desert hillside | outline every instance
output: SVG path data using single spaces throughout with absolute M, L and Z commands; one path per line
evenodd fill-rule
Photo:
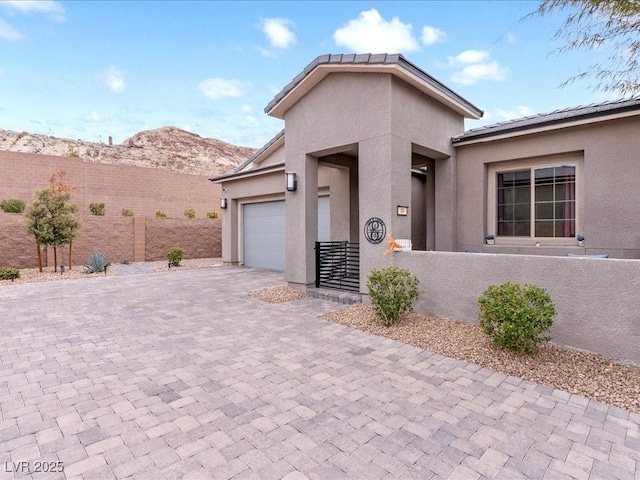
M 97 143 L 53 137 L 25 132 L 16 132 L 0 129 L 0 150 L 62 156 L 78 157 L 88 162 L 119 164 L 164 169 L 174 172 L 203 175 L 217 175 L 229 172 L 255 152 L 254 148 L 240 147 L 212 138 L 207 138 L 173 127 L 164 127 L 158 129 L 140 132 L 127 139 L 121 144 Z

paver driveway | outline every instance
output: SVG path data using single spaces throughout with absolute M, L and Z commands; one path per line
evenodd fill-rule
M 64 472 L 32 475 L 36 478 L 236 479 L 447 478 L 640 479 L 640 416 L 628 412 L 318 319 L 320 315 L 340 305 L 311 298 L 272 306 L 247 296 L 247 291 L 283 283 L 282 275 L 265 271 L 222 267 L 211 269 L 0 287 L 0 413 L 0 478 L 25 478 L 25 468 L 64 466 Z

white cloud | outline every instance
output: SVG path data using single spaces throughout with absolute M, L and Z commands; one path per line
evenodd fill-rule
M 430 26 L 424 26 L 422 30 L 422 43 L 428 46 L 446 41 L 447 37 L 446 33 L 434 27 Z
M 464 64 L 473 64 L 480 63 L 486 60 L 490 57 L 490 53 L 486 51 L 478 50 L 467 50 L 454 57 L 448 57 L 449 65 L 454 66 Z
M 400 21 L 396 16 L 390 21 L 383 19 L 377 10 L 373 8 L 366 11 L 362 11 L 356 19 L 349 20 L 345 26 L 335 31 L 333 35 L 336 45 L 345 47 L 354 53 L 398 53 L 419 50 L 419 44 L 412 34 L 412 25 Z
M 501 81 L 505 80 L 508 72 L 508 68 L 502 66 L 496 61 L 490 61 L 490 53 L 483 50 L 467 50 L 453 57 L 448 57 L 448 63 L 450 67 L 457 69 L 451 76 L 451 80 L 457 84 L 467 86 L 475 85 L 479 80 Z
M 514 110 L 509 110 L 509 111 L 498 109 L 496 112 L 497 116 L 504 120 L 510 120 L 516 118 L 520 118 L 532 115 L 533 111 L 529 107 L 525 106 L 516 106 Z
M 296 43 L 296 37 L 290 27 L 295 27 L 295 24 L 292 20 L 283 18 L 267 18 L 261 20 L 262 30 L 266 35 L 272 47 L 283 49 L 287 49 Z
M 492 62 L 475 64 L 466 66 L 461 70 L 452 74 L 452 81 L 458 84 L 467 86 L 474 85 L 480 80 L 484 80 L 501 81 L 505 79 L 509 68 L 500 66 L 497 61 Z
M 29 13 L 33 12 L 47 14 L 57 21 L 64 21 L 66 14 L 64 9 L 60 3 L 50 0 L 7 0 L 0 2 L 1 5 L 17 10 L 23 13 Z
M 516 42 L 516 38 L 514 34 L 512 33 L 508 33 L 507 35 L 507 39 L 509 43 L 514 43 Z
M 198 87 L 198 88 L 207 98 L 217 100 L 217 99 L 233 97 L 239 97 L 243 96 L 245 92 L 245 88 L 242 82 L 232 79 L 214 78 L 210 78 L 203 81 Z
M 243 113 L 250 114 L 254 112 L 254 109 L 250 106 L 252 105 L 245 104 L 241 106 L 241 110 Z
M 241 118 L 240 125 L 244 127 L 255 127 L 259 126 L 259 123 L 257 119 L 252 115 L 245 115 L 245 116 Z
M 105 74 L 104 80 L 107 87 L 114 93 L 121 93 L 126 89 L 126 84 L 124 76 L 124 72 L 112 66 L 107 71 Z
M 268 57 L 275 57 L 276 55 L 276 53 L 274 51 L 258 46 L 257 49 L 263 56 Z
M 15 29 L 10 25 L 4 21 L 5 20 L 0 19 L 0 38 L 13 41 L 20 40 L 24 39 L 24 35 Z
M 93 111 L 87 116 L 87 120 L 94 122 L 99 122 L 101 119 L 100 115 L 95 111 Z

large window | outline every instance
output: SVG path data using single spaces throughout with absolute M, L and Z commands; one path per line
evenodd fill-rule
M 497 205 L 496 218 L 496 231 L 498 236 L 515 237 L 574 237 L 576 233 L 576 164 L 563 164 L 565 165 L 542 166 L 510 171 L 496 172 L 496 201 Z

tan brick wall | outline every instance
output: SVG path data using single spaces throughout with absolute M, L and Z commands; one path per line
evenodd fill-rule
M 145 257 L 147 261 L 166 260 L 166 251 L 173 246 L 179 246 L 183 251 L 183 258 L 198 258 L 221 257 L 221 235 L 222 227 L 220 219 L 161 219 L 151 218 L 146 220 L 146 250 Z
M 137 216 L 154 217 L 157 210 L 163 211 L 170 217 L 184 218 L 183 212 L 187 208 L 195 208 L 197 218 L 206 218 L 206 212 L 219 210 L 220 186 L 212 184 L 206 176 L 174 173 L 163 170 L 122 165 L 114 165 L 85 162 L 78 158 L 0 151 L 0 200 L 12 198 L 20 199 L 28 203 L 33 199 L 35 191 L 48 186 L 48 179 L 51 174 L 64 169 L 67 173 L 66 179 L 77 187 L 74 198 L 81 214 L 89 214 L 89 203 L 105 203 L 107 216 L 120 216 L 123 208 L 132 209 Z
M 72 257 L 74 266 L 80 267 L 85 265 L 93 252 L 103 252 L 112 263 L 118 263 L 124 261 L 164 260 L 167 248 L 176 245 L 183 249 L 184 258 L 221 257 L 221 220 L 217 219 L 155 218 L 110 216 L 98 217 L 91 215 L 81 216 L 81 231 L 73 246 Z M 0 211 L 0 267 L 32 268 L 37 267 L 37 253 L 33 237 L 25 233 L 25 216 L 17 214 L 7 214 Z M 68 246 L 59 247 L 57 256 L 58 264 L 69 265 Z M 53 250 L 43 249 L 43 265 L 54 266 Z
M 37 266 L 37 252 L 34 238 L 26 233 L 24 216 L 20 214 L 9 214 L 5 213 L 0 210 L 0 268 L 7 267 L 24 268 Z M 43 248 L 43 262 L 46 262 L 46 250 Z

